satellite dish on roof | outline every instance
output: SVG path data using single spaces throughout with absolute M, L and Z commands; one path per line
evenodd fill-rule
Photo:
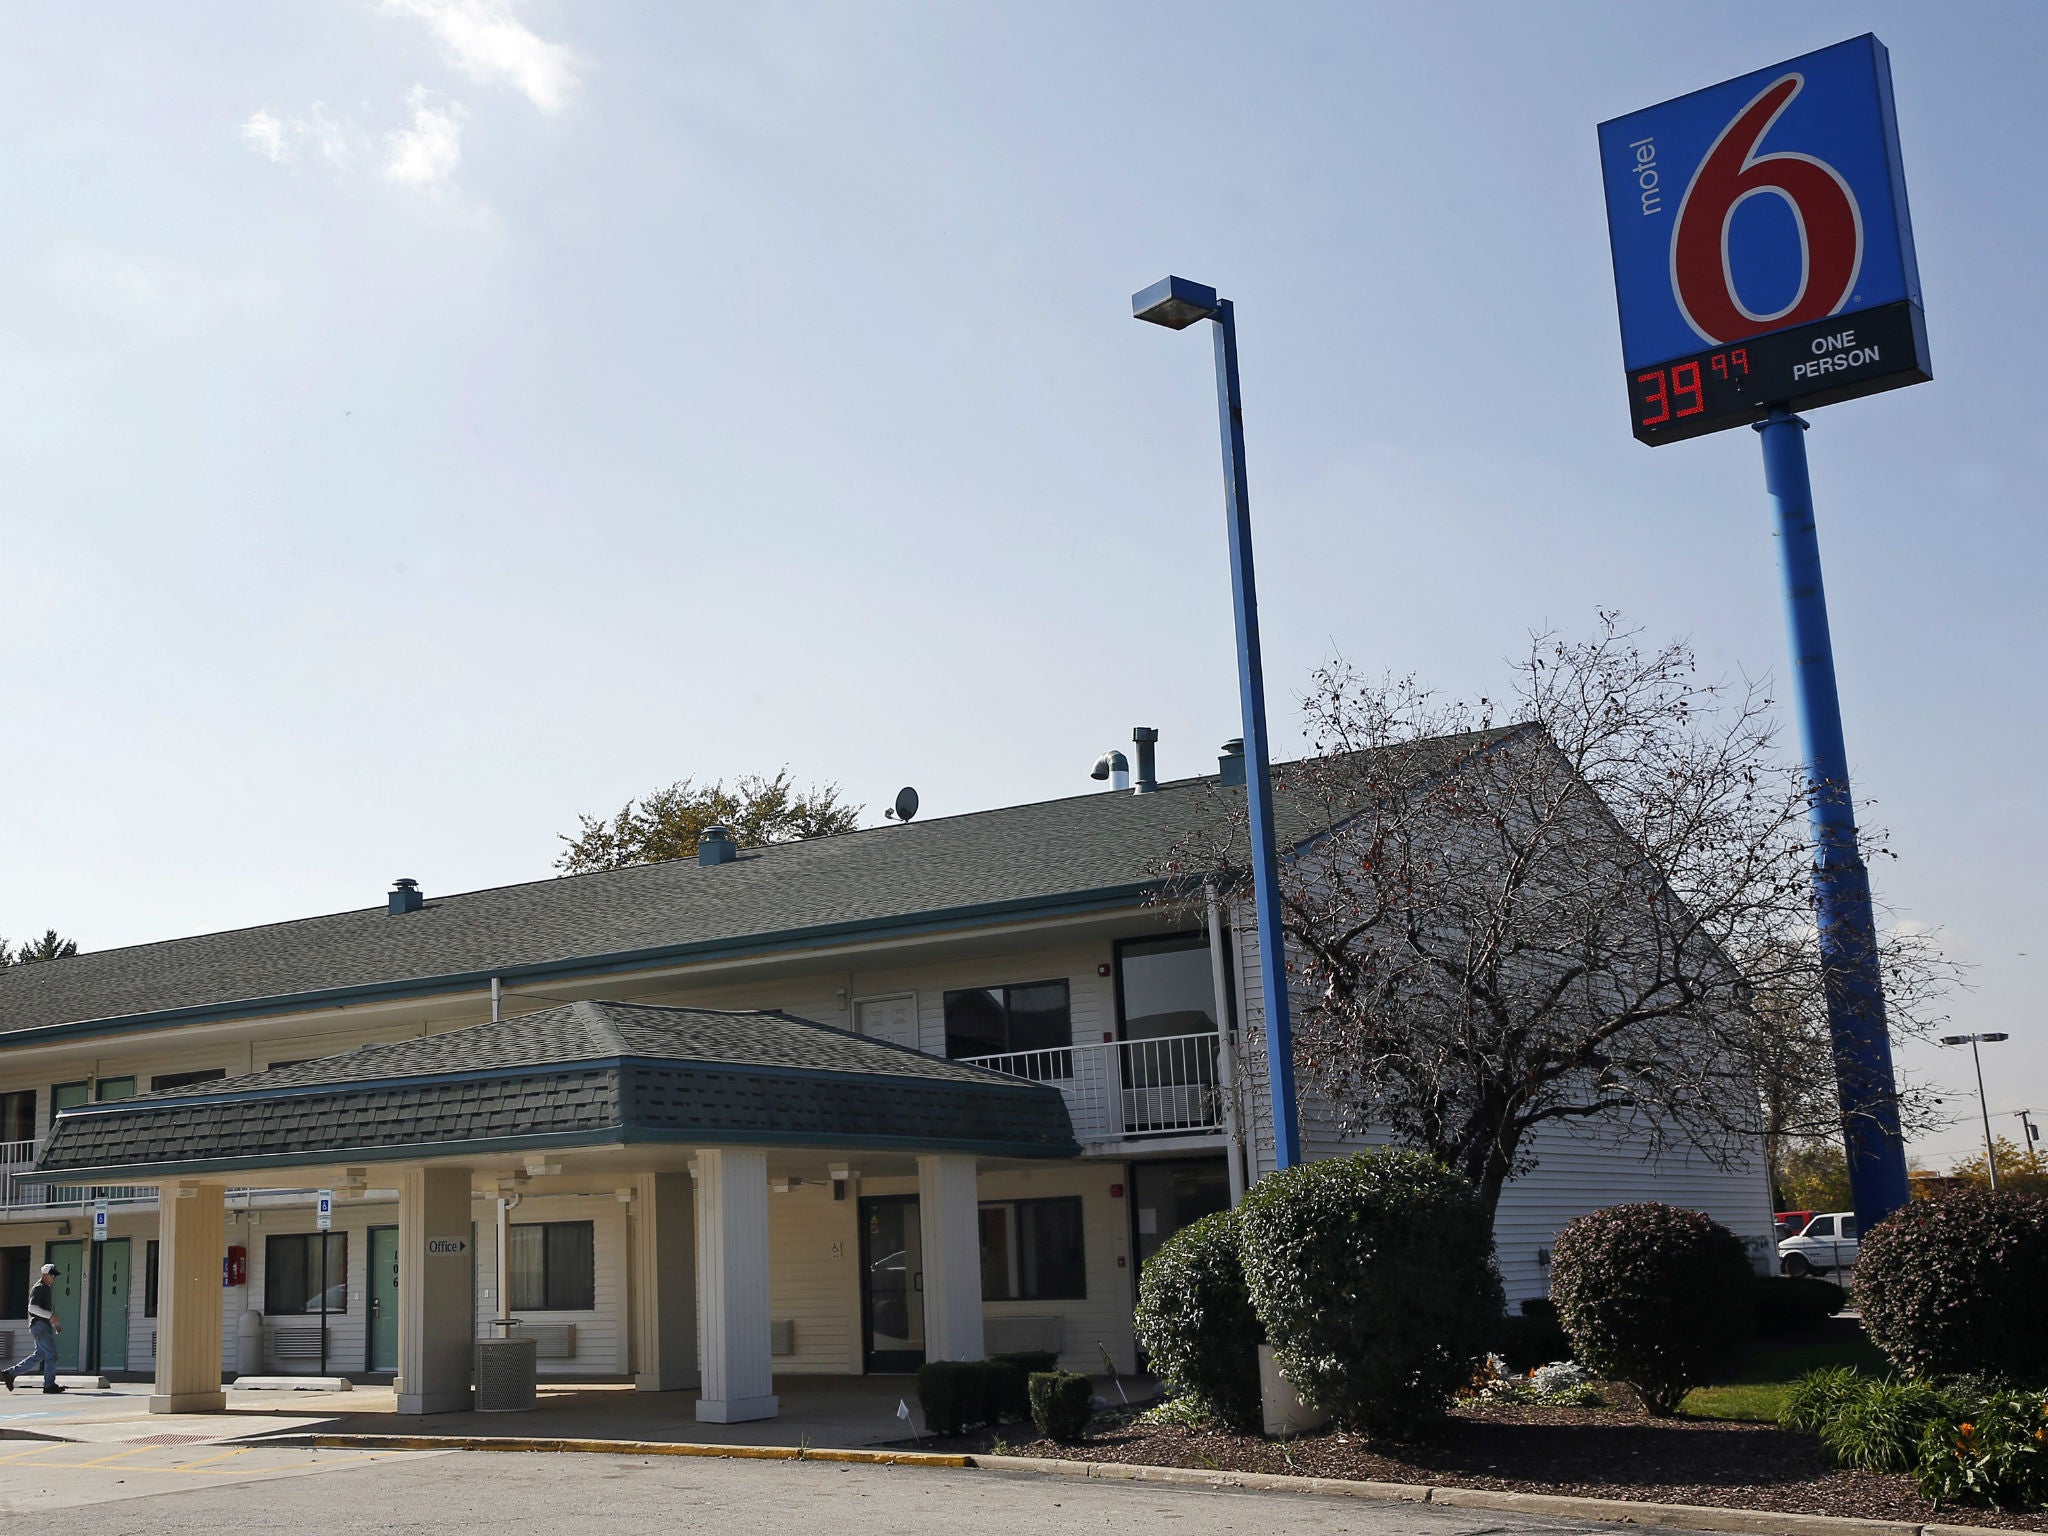
M 913 787 L 906 786 L 898 792 L 892 807 L 885 811 L 886 817 L 904 822 L 910 821 L 915 815 L 919 807 L 919 796 Z

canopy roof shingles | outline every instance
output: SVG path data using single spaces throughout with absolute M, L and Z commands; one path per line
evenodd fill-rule
M 1060 1091 L 777 1012 L 738 1012 L 603 1002 L 577 1002 L 509 1019 L 213 1082 L 67 1111 L 59 1115 L 32 1176 L 38 1182 L 132 1181 L 341 1162 L 411 1161 L 578 1146 L 666 1143 L 965 1152 L 1008 1157 L 1070 1157 L 1079 1153 Z

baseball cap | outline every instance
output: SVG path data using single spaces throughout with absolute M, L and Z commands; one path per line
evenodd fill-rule
M 41 1266 L 40 1273 L 49 1274 L 54 1274 L 59 1273 L 59 1267 L 53 1263 L 46 1263 Z

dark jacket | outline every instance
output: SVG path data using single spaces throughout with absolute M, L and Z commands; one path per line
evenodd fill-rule
M 28 1298 L 32 1318 L 49 1317 L 54 1314 L 54 1309 L 52 1288 L 47 1280 L 39 1280 L 31 1287 Z

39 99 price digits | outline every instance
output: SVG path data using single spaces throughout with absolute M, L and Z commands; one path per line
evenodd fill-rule
M 1703 362 L 1699 359 L 1691 359 L 1666 367 L 1637 373 L 1639 424 L 1645 428 L 1704 413 L 1707 408 Z M 1720 380 L 1744 378 L 1749 372 L 1747 348 L 1736 348 L 1712 354 L 1704 362 L 1704 367 Z

